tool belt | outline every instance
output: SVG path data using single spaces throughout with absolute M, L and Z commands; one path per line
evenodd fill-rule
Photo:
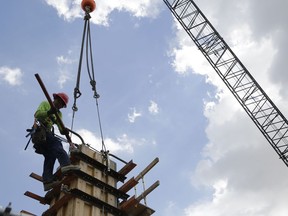
M 35 153 L 39 154 L 43 154 L 46 150 L 47 146 L 47 133 L 50 133 L 54 135 L 54 128 L 52 125 L 51 130 L 49 130 L 47 129 L 44 124 L 43 124 L 39 121 L 35 119 L 34 123 L 31 129 L 26 129 L 27 132 L 29 132 L 26 136 L 26 137 L 30 136 L 30 138 L 27 144 L 26 145 L 25 150 L 26 150 L 31 140 L 33 144 L 33 148 L 35 149 Z
M 54 127 L 52 126 L 51 130 L 48 130 L 42 123 L 38 121 L 36 125 L 36 128 L 35 133 L 31 134 L 31 138 L 33 145 L 34 143 L 33 148 L 35 149 L 35 153 L 39 154 L 43 154 L 44 153 L 46 148 L 47 148 L 47 133 L 50 133 L 54 135 Z M 35 123 L 33 127 L 35 128 Z
M 37 125 L 36 132 L 31 135 L 33 146 L 34 150 L 35 148 L 35 153 L 39 154 L 43 154 L 45 149 L 44 147 L 46 143 L 46 129 L 45 127 L 41 125 Z

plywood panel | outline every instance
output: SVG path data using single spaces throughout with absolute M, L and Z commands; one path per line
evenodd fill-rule
M 84 201 L 79 198 L 73 198 L 66 204 L 61 207 L 57 212 L 57 216 L 77 216 L 81 215 L 86 216 L 97 216 L 103 215 L 103 209 L 93 205 L 93 203 L 89 203 Z M 75 188 L 80 190 L 109 204 L 117 208 L 117 197 L 98 187 L 92 184 L 92 182 L 87 182 L 79 177 L 77 177 L 70 182 L 69 183 L 69 189 Z M 98 179 L 107 184 L 116 188 L 117 180 L 98 169 L 90 164 L 81 160 L 76 163 L 80 166 L 82 172 L 84 172 L 90 176 Z M 116 162 L 109 160 L 109 164 L 100 152 L 95 151 L 86 146 L 80 145 L 81 152 L 92 158 L 105 165 L 109 165 L 109 168 L 116 171 Z M 58 200 L 66 194 L 61 191 L 59 197 L 55 197 L 51 202 L 51 207 Z M 115 215 L 107 213 L 106 216 L 113 216 Z

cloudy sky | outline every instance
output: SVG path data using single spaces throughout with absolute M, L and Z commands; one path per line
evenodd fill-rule
M 129 175 L 136 175 L 156 157 L 160 159 L 159 163 L 145 178 L 146 188 L 155 181 L 160 179 L 161 184 L 147 199 L 148 205 L 155 210 L 157 216 L 277 216 L 287 216 L 288 170 L 272 148 L 210 66 L 188 36 L 173 18 L 169 10 L 162 0 L 97 0 L 97 8 L 91 15 L 91 31 L 93 50 L 93 63 L 97 85 L 97 92 L 101 95 L 98 100 L 104 143 L 109 151 L 127 161 L 132 160 L 138 165 Z M 67 127 L 71 127 L 72 119 L 73 90 L 76 84 L 83 27 L 83 12 L 80 7 L 80 0 L 33 0 L 27 1 L 18 0 L 3 2 L 0 12 L 1 39 L 0 44 L 0 73 L 1 117 L 0 132 L 1 139 L 0 164 L 1 179 L 0 190 L 0 206 L 5 207 L 10 201 L 15 212 L 24 209 L 39 215 L 48 208 L 22 194 L 27 190 L 44 196 L 42 185 L 29 177 L 30 172 L 42 173 L 43 158 L 35 154 L 31 146 L 24 152 L 26 131 L 33 122 L 33 114 L 39 103 L 45 98 L 34 76 L 35 73 L 39 73 L 49 92 L 66 92 L 70 97 L 70 104 L 63 112 L 63 120 Z M 286 38 L 288 34 L 287 0 L 194 0 L 261 86 L 286 117 L 288 115 L 287 102 L 288 94 L 285 88 L 288 82 L 287 69 L 288 44 Z M 75 114 L 73 129 L 82 135 L 86 143 L 101 151 L 101 135 L 98 122 L 97 111 L 85 64 L 83 64 L 81 76 L 80 90 L 83 94 L 77 101 L 78 110 Z M 141 194 L 142 188 L 138 187 L 136 192 Z M 123 166 L 120 161 L 119 168 Z

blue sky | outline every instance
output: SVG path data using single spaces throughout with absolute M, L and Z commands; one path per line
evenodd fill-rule
M 98 0 L 96 9 L 91 15 L 91 31 L 93 50 L 93 60 L 99 98 L 99 104 L 102 127 L 106 146 L 109 151 L 127 161 L 133 159 L 137 166 L 130 175 L 136 175 L 157 156 L 160 160 L 159 164 L 144 178 L 147 186 L 160 179 L 160 185 L 147 199 L 148 206 L 156 210 L 156 216 L 172 216 L 176 215 L 195 216 L 264 216 L 286 216 L 288 212 L 286 200 L 288 171 L 286 167 L 222 82 L 186 34 L 173 18 L 168 9 L 162 0 L 150 0 L 102 1 Z M 2 180 L 0 186 L 0 206 L 5 207 L 10 201 L 15 212 L 25 209 L 39 215 L 48 208 L 22 194 L 27 190 L 44 196 L 42 185 L 29 177 L 30 172 L 42 173 L 43 158 L 35 154 L 31 146 L 24 152 L 26 129 L 32 125 L 34 112 L 40 102 L 45 99 L 33 74 L 38 72 L 50 93 L 64 91 L 70 96 L 70 104 L 63 112 L 64 123 L 70 127 L 72 118 L 73 90 L 76 84 L 79 57 L 84 21 L 79 1 L 41 0 L 19 1 L 5 1 L 0 10 L 1 39 L 0 44 L 0 74 L 1 116 L 0 132 L 2 148 L 0 152 Z M 287 92 L 285 88 L 288 80 L 286 63 L 287 49 L 287 14 L 284 9 L 288 7 L 287 0 L 248 1 L 224 0 L 195 1 L 281 111 L 287 117 Z M 85 64 L 83 64 L 80 88 L 82 95 L 77 102 L 78 110 L 74 122 L 74 129 L 81 134 L 86 142 L 101 151 L 101 139 L 95 103 L 89 82 Z M 140 186 L 137 191 L 142 192 Z

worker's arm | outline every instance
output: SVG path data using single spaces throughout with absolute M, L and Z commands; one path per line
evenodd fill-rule
M 69 133 L 69 132 L 66 128 L 62 128 L 60 123 L 56 120 L 56 124 L 58 128 L 60 133 L 63 135 L 68 135 Z M 58 112 L 58 114 L 61 120 L 62 120 L 62 113 L 60 112 Z M 55 118 L 57 117 L 53 115 Z
M 38 107 L 34 115 L 35 118 L 41 121 L 41 120 L 43 121 L 48 117 L 48 113 L 47 113 L 50 109 L 51 108 L 49 103 L 47 101 L 43 101 Z
M 50 104 L 46 101 L 43 101 L 39 106 L 34 115 L 35 118 L 44 124 L 49 131 L 53 124 L 56 124 L 61 134 L 63 134 L 63 135 L 67 133 L 65 128 L 63 129 L 60 124 L 57 120 L 56 116 L 53 114 L 51 114 L 51 108 Z M 62 114 L 58 109 L 58 111 L 57 113 L 61 120 L 62 118 Z

